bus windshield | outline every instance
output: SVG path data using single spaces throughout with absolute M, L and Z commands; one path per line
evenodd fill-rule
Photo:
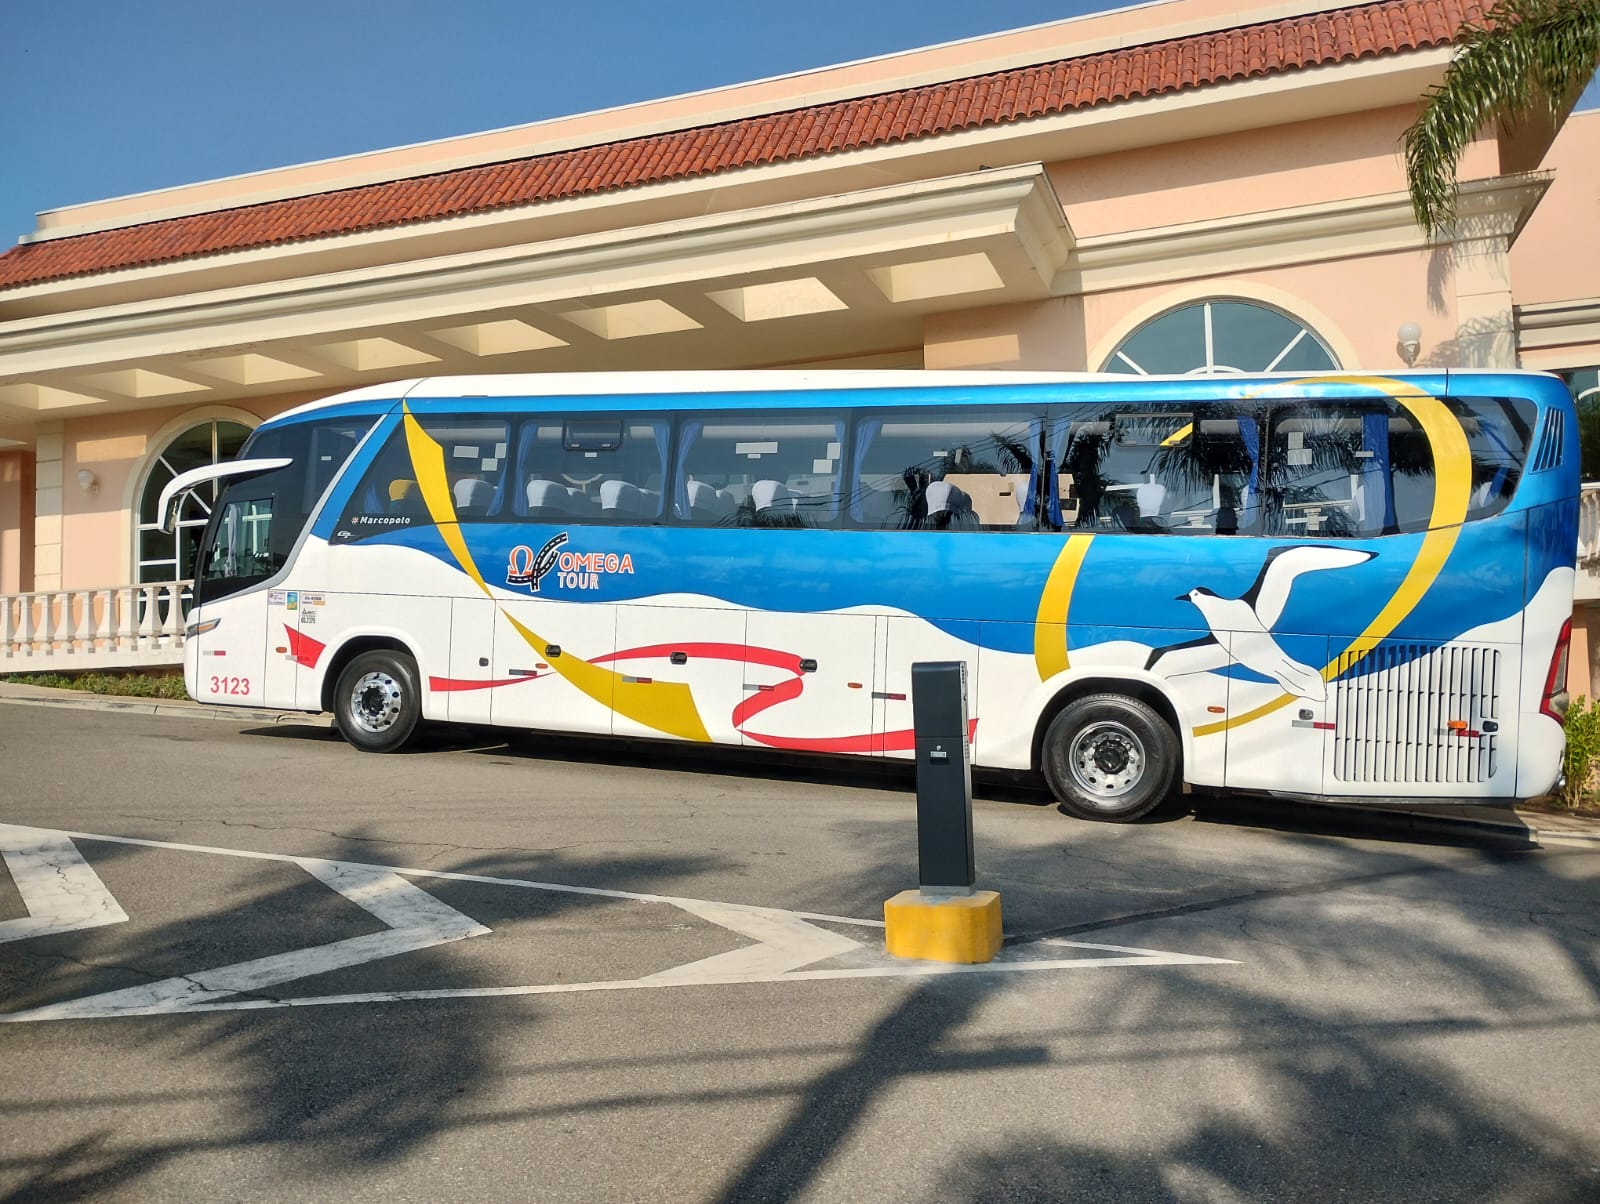
M 226 484 L 204 539 L 195 588 L 197 603 L 218 599 L 272 578 L 286 566 L 296 543 L 317 502 L 372 424 L 371 419 L 309 422 L 261 430 L 251 436 L 240 453 L 243 459 L 287 458 L 287 466 Z

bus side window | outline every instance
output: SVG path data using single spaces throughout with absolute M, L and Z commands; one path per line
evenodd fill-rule
M 830 414 L 794 414 L 747 416 L 717 414 L 687 418 L 680 427 L 679 449 L 674 473 L 673 514 L 676 519 L 693 525 L 780 528 L 814 528 L 835 526 L 839 515 L 839 485 L 845 422 Z
M 463 522 L 481 521 L 499 516 L 503 510 L 510 434 L 507 420 L 495 417 L 429 415 L 418 419 L 418 425 L 441 449 L 447 485 L 456 518 Z
M 1263 514 L 1265 535 L 1325 538 L 1366 537 L 1427 529 L 1433 507 L 1434 473 L 1430 444 L 1413 419 L 1390 400 L 1360 400 L 1274 406 L 1267 443 Z
M 1512 498 L 1525 466 L 1536 410 L 1526 399 L 1484 398 L 1454 398 L 1448 403 L 1461 419 L 1472 457 L 1473 486 L 1469 499 L 1467 519 L 1487 517 L 1502 511 Z
M 1175 529 L 1212 530 L 1219 507 L 1210 473 L 1201 472 L 1194 412 L 1093 410 L 1086 407 L 1055 424 L 1052 434 L 1052 458 L 1072 481 L 1072 489 L 1060 489 L 1062 525 L 1161 534 Z
M 1043 425 L 1040 416 L 1021 412 L 999 413 L 977 420 L 955 412 L 923 413 L 901 411 L 861 419 L 854 430 L 855 471 L 846 509 L 852 525 L 878 529 L 1015 531 L 1034 529 L 1041 483 L 1039 453 Z
M 568 523 L 654 524 L 664 512 L 662 491 L 670 426 L 666 420 L 637 416 L 573 415 L 540 417 L 526 421 L 519 430 L 514 478 L 517 483 L 511 507 L 517 516 Z
M 386 438 L 383 446 L 366 470 L 345 505 L 331 541 L 337 543 L 354 542 L 400 528 L 429 524 L 431 520 L 412 463 L 404 425 L 397 422 Z

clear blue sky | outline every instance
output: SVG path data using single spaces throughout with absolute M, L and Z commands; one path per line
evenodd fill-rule
M 36 211 L 179 184 L 500 127 L 733 83 L 1045 22 L 1120 5 L 1103 0 L 825 0 L 767 5 L 740 0 L 294 0 L 17 0 L 0 6 L 0 250 L 31 229 Z

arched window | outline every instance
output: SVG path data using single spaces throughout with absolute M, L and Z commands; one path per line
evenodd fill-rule
M 217 489 L 213 483 L 191 492 L 181 505 L 176 533 L 170 535 L 160 529 L 159 496 L 165 485 L 181 472 L 235 458 L 252 428 L 240 422 L 221 417 L 198 421 L 179 431 L 151 460 L 138 498 L 135 561 L 136 582 L 163 582 L 193 577 L 198 542 L 216 499 Z
M 1287 314 L 1258 303 L 1238 299 L 1218 298 L 1190 303 L 1165 312 L 1140 326 L 1119 344 L 1102 368 L 1106 372 L 1147 375 L 1230 374 L 1281 371 L 1312 372 L 1340 367 L 1329 348 L 1313 331 Z
M 1600 366 L 1563 372 L 1576 403 L 1580 435 L 1581 467 L 1582 480 L 1590 482 L 1600 480 Z

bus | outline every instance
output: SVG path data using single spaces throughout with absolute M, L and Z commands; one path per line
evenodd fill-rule
M 394 752 L 426 721 L 826 754 L 912 756 L 911 665 L 934 660 L 966 664 L 971 765 L 1040 774 L 1067 813 L 1101 821 L 1135 820 L 1181 787 L 1385 803 L 1518 801 L 1548 791 L 1560 775 L 1579 500 L 1577 428 L 1571 396 L 1556 376 L 1515 371 L 1180 377 L 993 373 L 775 371 L 485 376 L 425 379 L 347 391 L 264 421 L 235 461 L 182 474 L 166 488 L 162 512 L 205 480 L 220 489 L 200 550 L 183 654 L 187 689 L 198 702 L 326 713 L 357 750 Z

